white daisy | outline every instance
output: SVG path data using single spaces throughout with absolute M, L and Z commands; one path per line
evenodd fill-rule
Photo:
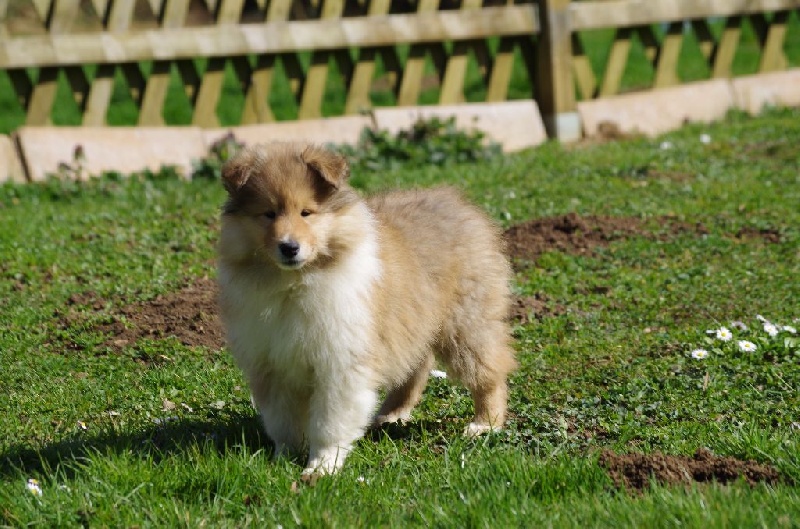
M 690 352 L 690 354 L 692 358 L 697 359 L 703 359 L 707 358 L 709 354 L 707 350 L 703 349 L 696 349 Z
M 763 324 L 763 330 L 771 337 L 775 337 L 779 332 L 779 328 L 774 324 L 767 322 Z
M 700 142 L 703 144 L 709 144 L 711 141 L 711 136 L 707 134 L 701 134 L 700 137 Z
M 445 371 L 437 370 L 436 371 L 435 369 L 430 371 L 430 376 L 434 378 L 442 379 L 446 379 L 447 375 Z
M 42 496 L 42 490 L 37 479 L 32 478 L 27 480 L 26 487 L 29 491 L 31 493 L 36 496 Z
M 768 323 L 768 320 L 761 315 L 759 314 L 757 314 L 755 318 L 763 323 Z
M 732 328 L 742 331 L 747 331 L 748 329 L 747 325 L 744 322 L 740 321 L 734 321 L 730 324 Z
M 715 337 L 720 340 L 725 342 L 729 341 L 734 337 L 731 331 L 725 327 L 721 327 L 715 331 Z
M 737 342 L 739 350 L 743 352 L 754 352 L 758 347 L 752 342 L 745 340 L 741 340 Z
M 797 334 L 797 330 L 795 327 L 787 325 L 784 325 L 782 328 L 783 331 L 788 332 L 792 334 Z

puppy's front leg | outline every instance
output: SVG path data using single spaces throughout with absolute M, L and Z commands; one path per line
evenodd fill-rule
M 254 405 L 259 412 L 266 432 L 274 444 L 273 457 L 279 457 L 287 452 L 299 453 L 303 445 L 303 429 L 308 416 L 307 394 L 303 394 L 294 388 L 280 383 L 272 377 L 265 376 L 250 379 L 251 399 Z
M 366 380 L 361 377 L 351 375 L 346 377 L 334 377 L 317 387 L 312 395 L 307 432 L 309 444 L 309 460 L 302 474 L 332 474 L 341 468 L 355 441 L 361 437 L 369 424 L 377 402 L 377 392 L 369 387 Z

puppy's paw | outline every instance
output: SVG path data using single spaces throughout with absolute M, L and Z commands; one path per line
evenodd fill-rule
M 309 458 L 303 471 L 303 475 L 319 474 L 320 475 L 328 475 L 336 473 L 342 467 L 350 449 L 349 447 L 338 447 L 334 446 L 318 450 L 312 449 Z
M 371 428 L 379 428 L 384 425 L 398 423 L 403 426 L 409 423 L 411 418 L 410 412 L 400 414 L 396 413 L 376 415 L 373 419 L 371 426 Z
M 316 469 L 310 468 L 305 468 L 300 476 L 300 480 L 306 485 L 310 487 L 314 487 L 319 479 L 326 474 L 320 472 Z
M 476 437 L 485 434 L 489 432 L 498 431 L 502 428 L 498 427 L 494 427 L 488 424 L 482 423 L 471 422 L 464 430 L 464 435 L 467 437 Z

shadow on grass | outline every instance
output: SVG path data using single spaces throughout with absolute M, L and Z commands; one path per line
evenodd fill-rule
M 126 432 L 110 430 L 96 435 L 74 435 L 61 441 L 39 448 L 32 448 L 27 444 L 13 445 L 0 456 L 0 476 L 6 477 L 22 473 L 26 475 L 48 473 L 61 465 L 68 473 L 77 466 L 63 463 L 77 462 L 96 454 L 119 454 L 128 453 L 157 462 L 173 455 L 185 452 L 195 447 L 212 447 L 222 453 L 233 450 L 246 450 L 250 452 L 265 450 L 268 458 L 272 452 L 272 443 L 264 432 L 258 417 L 254 415 L 232 415 L 228 417 L 204 420 L 176 419 L 172 421 L 162 422 L 134 432 Z
M 253 453 L 263 449 L 266 457 L 271 457 L 273 446 L 271 441 L 264 431 L 257 415 L 232 415 L 226 418 L 195 420 L 177 418 L 173 421 L 162 422 L 136 432 L 109 431 L 94 435 L 74 435 L 61 441 L 39 448 L 32 448 L 26 444 L 14 445 L 0 455 L 0 475 L 4 478 L 20 474 L 27 475 L 48 474 L 60 467 L 70 478 L 81 465 L 72 465 L 94 455 L 131 453 L 138 457 L 158 462 L 171 456 L 189 451 L 197 447 L 207 448 L 211 446 L 220 453 L 244 451 Z M 457 429 L 455 422 L 415 421 L 407 424 L 390 423 L 368 430 L 364 437 L 365 442 L 376 442 L 385 436 L 393 440 L 416 441 L 438 436 L 445 437 Z M 305 455 L 293 458 L 296 464 L 303 465 Z
M 375 442 L 380 441 L 384 436 L 394 441 L 400 440 L 409 441 L 417 441 L 440 435 L 447 436 L 452 436 L 457 434 L 463 427 L 462 421 L 452 420 L 442 421 L 420 420 L 419 421 L 386 423 L 368 430 L 364 438 Z

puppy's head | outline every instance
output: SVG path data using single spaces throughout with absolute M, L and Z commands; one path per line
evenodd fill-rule
M 242 150 L 223 166 L 222 177 L 228 197 L 223 209 L 223 222 L 220 250 L 221 257 L 232 261 L 269 263 L 285 270 L 297 270 L 332 257 L 331 233 L 335 217 L 358 201 L 358 196 L 348 187 L 349 166 L 343 157 L 317 146 L 292 143 L 275 142 L 250 147 Z

